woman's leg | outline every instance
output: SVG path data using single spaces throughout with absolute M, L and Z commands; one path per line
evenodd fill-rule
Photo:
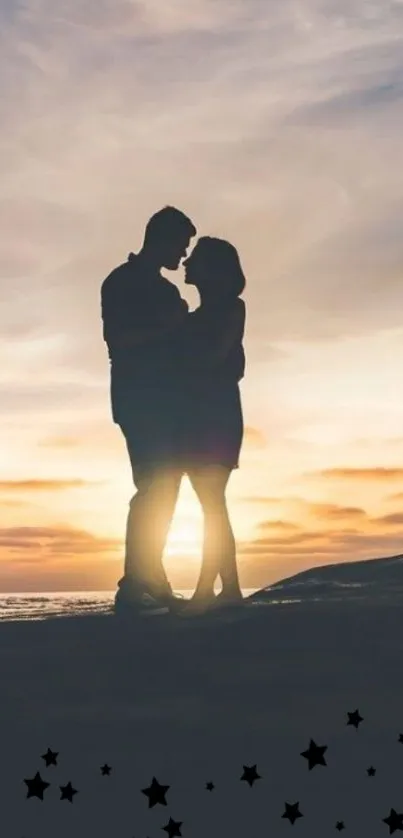
M 202 566 L 194 597 L 197 600 L 213 599 L 214 595 L 214 584 L 218 574 L 221 578 L 223 587 L 222 596 L 241 596 L 236 563 L 236 546 L 227 507 L 225 493 L 231 472 L 227 467 L 216 465 L 211 465 L 192 470 L 188 474 L 191 483 L 197 495 L 202 507 L 204 516 L 204 537 Z

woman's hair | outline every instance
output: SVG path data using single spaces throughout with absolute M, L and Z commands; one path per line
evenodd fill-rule
M 194 249 L 197 250 L 197 256 L 205 265 L 214 288 L 214 294 L 223 299 L 233 298 L 234 299 L 242 294 L 246 285 L 246 279 L 241 264 L 239 255 L 236 249 L 231 243 L 226 240 L 214 237 L 204 236 L 199 239 Z

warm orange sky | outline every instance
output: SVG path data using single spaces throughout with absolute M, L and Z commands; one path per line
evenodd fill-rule
M 247 373 L 242 389 L 247 432 L 239 471 L 232 478 L 228 495 L 238 542 L 242 585 L 260 586 L 313 565 L 401 553 L 403 541 L 403 437 L 402 356 L 403 169 L 401 164 L 403 39 L 403 4 L 397 0 L 376 4 L 361 0 L 169 0 L 30 0 L 15 4 L 0 2 L 0 73 L 6 83 L 1 102 L 0 162 L 2 191 L 0 202 L 0 401 L 0 591 L 113 589 L 122 569 L 124 524 L 132 485 L 124 443 L 109 414 L 109 368 L 100 323 L 99 292 L 104 277 L 140 245 L 148 215 L 168 202 L 177 205 L 193 218 L 200 233 L 227 237 L 238 247 L 247 276 Z M 167 566 L 175 586 L 193 586 L 200 559 L 201 521 L 195 498 L 185 482 L 168 545 Z M 193 308 L 198 303 L 179 271 L 174 279 Z

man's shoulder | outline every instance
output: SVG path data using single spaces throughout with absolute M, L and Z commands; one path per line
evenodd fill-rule
M 108 293 L 110 291 L 123 285 L 127 281 L 128 275 L 128 267 L 129 263 L 126 262 L 119 265 L 112 270 L 103 281 L 101 286 L 101 290 L 102 294 Z

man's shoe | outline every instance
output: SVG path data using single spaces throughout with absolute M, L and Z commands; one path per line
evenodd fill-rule
M 172 593 L 155 597 L 156 601 L 167 608 L 168 608 L 171 613 L 175 613 L 181 612 L 183 608 L 187 605 L 188 601 L 183 595 L 172 592 Z
M 168 612 L 168 605 L 164 603 L 159 599 L 146 592 L 145 592 L 134 597 L 130 597 L 117 594 L 115 599 L 114 608 L 115 615 L 120 616 L 139 616 L 145 614 L 158 614 Z

